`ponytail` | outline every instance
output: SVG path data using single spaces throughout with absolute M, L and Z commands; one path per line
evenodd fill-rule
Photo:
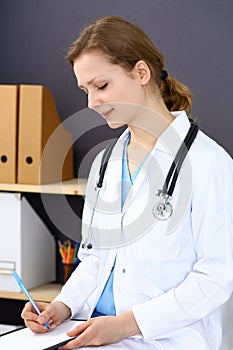
M 192 95 L 190 91 L 187 86 L 186 86 L 174 78 L 170 76 L 168 76 L 168 77 L 160 82 L 160 92 L 163 99 L 169 111 L 186 110 L 184 111 L 190 112 L 192 108 Z

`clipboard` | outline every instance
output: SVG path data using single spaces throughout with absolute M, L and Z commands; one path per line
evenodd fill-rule
M 26 328 L 21 329 L 0 337 L 0 349 L 9 350 L 14 350 L 18 348 L 18 344 L 20 344 L 24 350 L 49 350 L 56 349 L 60 346 L 63 345 L 75 337 L 68 337 L 66 334 L 67 331 L 71 330 L 78 325 L 84 322 L 80 320 L 65 320 L 58 326 L 50 332 L 34 334 L 30 329 Z
M 60 346 L 62 346 L 68 343 L 70 340 L 75 339 L 75 337 L 71 337 L 70 339 L 63 341 L 59 343 L 43 349 L 41 350 L 58 350 Z
M 0 325 L 0 337 L 4 336 L 13 332 L 15 332 L 19 330 L 24 328 L 24 326 L 20 326 L 8 325 L 2 324 L 4 325 Z

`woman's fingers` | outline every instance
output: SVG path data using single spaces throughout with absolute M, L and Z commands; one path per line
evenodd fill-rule
M 30 302 L 26 303 L 21 315 L 24 320 L 26 326 L 36 333 L 42 333 L 48 331 L 50 331 L 44 326 L 47 321 L 50 326 L 50 330 L 52 330 L 58 323 L 59 322 L 53 323 L 53 308 L 51 308 L 49 303 L 37 302 L 37 305 L 41 313 L 39 316 Z
M 86 330 L 92 322 L 90 322 L 94 319 L 91 319 L 77 326 L 73 329 L 67 332 L 67 335 L 71 337 L 80 335 L 80 334 L 84 332 L 85 328 Z
M 75 329 L 69 332 L 67 332 L 67 335 L 72 336 L 76 336 L 78 337 L 68 342 L 63 348 L 64 350 L 77 348 L 85 346 L 93 345 L 95 346 L 101 344 L 97 344 L 97 340 L 95 338 L 95 334 L 93 334 L 93 332 L 91 328 L 91 322 L 90 324 L 88 320 L 86 323 L 85 321 L 85 327 L 84 324 L 83 324 L 75 328 Z M 79 327 L 82 326 L 83 325 L 83 327 Z

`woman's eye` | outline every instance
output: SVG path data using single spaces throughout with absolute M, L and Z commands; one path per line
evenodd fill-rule
M 107 87 L 108 83 L 105 83 L 105 84 L 99 87 L 98 86 L 98 90 L 103 90 Z

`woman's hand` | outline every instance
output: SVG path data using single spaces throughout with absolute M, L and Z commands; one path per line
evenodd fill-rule
M 77 337 L 66 344 L 61 348 L 66 349 L 72 349 L 81 347 L 86 346 L 99 346 L 103 345 L 116 343 L 123 339 L 141 333 L 138 327 L 132 312 L 130 311 L 117 316 L 105 316 L 94 318 L 92 318 L 87 321 L 76 327 L 71 331 L 67 332 L 67 335 L 71 337 Z
M 26 326 L 36 333 L 42 333 L 50 331 L 43 325 L 47 321 L 50 326 L 50 330 L 51 330 L 61 323 L 65 319 L 69 318 L 71 316 L 71 312 L 69 308 L 64 304 L 60 302 L 48 303 L 41 302 L 37 302 L 37 306 L 41 311 L 41 313 L 38 317 L 38 315 L 29 301 L 25 306 L 23 310 L 21 315 L 24 320 Z

